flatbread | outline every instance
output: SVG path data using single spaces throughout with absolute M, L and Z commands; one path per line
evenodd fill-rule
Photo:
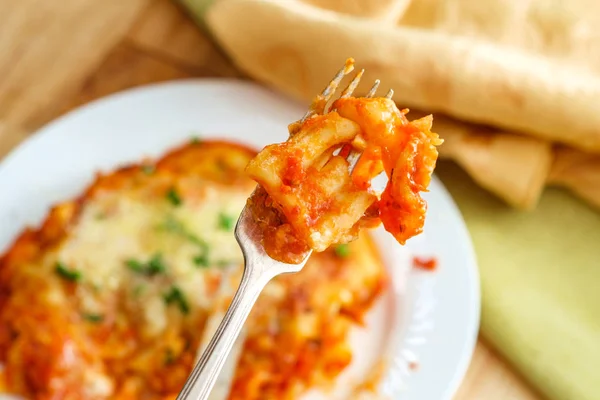
M 423 110 L 434 114 L 434 128 L 447 142 L 440 147 L 441 156 L 455 160 L 481 185 L 515 207 L 529 209 L 534 207 L 546 184 L 560 185 L 570 189 L 594 205 L 600 205 L 600 193 L 589 185 L 599 181 L 600 170 L 593 155 L 600 152 L 600 30 L 600 3 L 591 0 L 557 1 L 534 0 L 523 2 L 499 0 L 372 0 L 368 2 L 355 0 L 218 0 L 207 12 L 206 21 L 214 36 L 238 66 L 252 77 L 308 104 L 349 56 L 366 72 L 356 94 L 363 95 L 376 78 L 382 81 L 382 92 L 392 87 L 395 91 L 394 99 L 400 106 Z
M 383 86 L 396 89 L 395 100 L 403 106 L 444 113 L 467 121 L 486 124 L 591 151 L 600 151 L 600 36 L 596 28 L 600 23 L 600 4 L 585 0 L 558 3 L 541 0 L 522 2 L 498 0 L 470 1 L 420 0 L 407 4 L 381 0 L 371 2 L 370 11 L 379 3 L 385 10 L 407 8 L 396 22 L 383 23 L 381 15 L 370 13 L 357 18 L 355 2 L 322 1 L 323 7 L 314 6 L 320 1 L 238 0 L 220 0 L 207 12 L 206 21 L 217 39 L 240 68 L 254 77 L 307 102 L 319 91 L 348 56 L 355 58 L 358 66 L 366 68 L 365 82 L 380 78 Z M 350 13 L 341 13 L 340 6 L 347 3 Z M 370 84 L 361 87 L 364 93 Z

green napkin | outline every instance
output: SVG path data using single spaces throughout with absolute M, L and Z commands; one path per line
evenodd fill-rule
M 472 236 L 479 262 L 482 288 L 482 333 L 539 391 L 556 400 L 600 400 L 600 292 L 595 290 L 600 280 L 600 214 L 562 190 L 554 189 L 546 190 L 537 208 L 530 213 L 511 209 L 472 182 L 468 176 L 451 163 L 440 162 L 437 171 L 460 207 Z M 214 0 L 179 0 L 203 27 L 202 16 Z
M 510 208 L 479 187 L 462 171 L 452 163 L 442 162 L 438 165 L 437 173 L 451 193 L 462 212 L 472 237 L 479 262 L 482 292 L 482 313 L 481 330 L 484 337 L 490 342 L 541 392 L 551 399 L 570 400 L 600 400 L 600 272 L 600 214 L 561 189 L 546 189 L 536 210 L 529 212 L 518 211 Z

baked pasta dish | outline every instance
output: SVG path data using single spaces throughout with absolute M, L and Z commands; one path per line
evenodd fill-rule
M 193 367 L 209 319 L 232 293 L 220 289 L 241 270 L 242 256 L 232 232 L 237 218 L 256 184 L 243 171 L 256 152 L 241 145 L 226 142 L 194 140 L 155 161 L 131 165 L 98 177 L 79 197 L 54 206 L 41 226 L 25 230 L 0 259 L 0 361 L 2 365 L 2 391 L 33 400 L 174 400 Z M 347 339 L 350 328 L 358 323 L 386 287 L 387 275 L 366 233 L 352 243 L 324 248 L 325 243 L 339 241 L 339 235 L 313 241 L 324 251 L 314 254 L 300 273 L 278 277 L 267 285 L 246 325 L 246 333 L 229 392 L 229 400 L 295 399 L 310 387 L 327 387 L 353 359 Z M 353 122 L 354 103 L 349 101 L 345 112 L 321 120 L 310 120 L 294 138 L 298 142 L 311 127 L 345 124 L 354 132 L 363 132 L 359 122 Z M 383 210 L 387 205 L 359 192 L 360 207 L 352 213 L 353 218 L 377 205 Z M 331 212 L 328 206 L 319 212 L 311 201 L 306 203 L 309 215 Z M 362 187 L 362 173 L 356 173 L 350 186 Z M 286 161 L 288 183 L 298 178 Z M 299 155 L 298 162 L 303 163 L 306 157 Z M 377 160 L 372 168 L 380 168 Z
M 263 232 L 265 250 L 272 258 L 289 263 L 300 263 L 310 249 L 319 252 L 337 244 L 345 243 L 357 239 L 361 226 L 373 227 L 382 222 L 384 227 L 401 244 L 422 231 L 427 206 L 419 193 L 427 190 L 438 155 L 437 146 L 443 142 L 432 130 L 432 115 L 410 122 L 406 116 L 409 110 L 399 110 L 390 97 L 353 97 L 349 95 L 360 80 L 362 70 L 341 96 L 326 109 L 328 99 L 318 95 L 312 106 L 314 111 L 301 121 L 290 125 L 288 141 L 265 147 L 248 165 L 247 172 L 261 186 L 248 201 L 253 215 Z M 372 180 L 384 172 L 388 183 L 381 193 L 371 187 Z M 350 58 L 324 93 L 337 86 L 336 78 L 352 71 L 354 62 Z

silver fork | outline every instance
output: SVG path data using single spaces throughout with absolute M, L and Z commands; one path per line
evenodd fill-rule
M 239 218 L 235 230 L 235 237 L 242 250 L 244 258 L 244 272 L 239 286 L 223 319 L 178 396 L 176 400 L 207 400 L 223 366 L 249 314 L 259 295 L 268 282 L 279 274 L 298 272 L 303 268 L 312 251 L 307 252 L 301 264 L 287 264 L 274 260 L 267 255 L 262 245 L 262 234 L 252 217 L 250 211 L 246 205 Z M 353 64 L 347 63 L 335 76 L 299 122 L 300 124 L 315 114 L 323 114 L 327 112 L 327 104 L 332 97 L 343 78 L 353 70 Z M 339 97 L 349 97 L 357 87 L 365 70 L 360 70 Z M 354 167 L 360 154 L 353 151 L 348 158 L 350 172 Z M 373 97 L 377 91 L 380 81 L 376 81 L 365 97 Z M 385 97 L 389 98 L 393 97 L 393 90 L 389 90 Z

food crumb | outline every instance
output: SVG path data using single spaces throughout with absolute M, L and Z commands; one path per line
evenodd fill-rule
M 437 259 L 432 257 L 431 258 L 413 257 L 413 267 L 423 270 L 428 271 L 435 271 L 437 268 Z

